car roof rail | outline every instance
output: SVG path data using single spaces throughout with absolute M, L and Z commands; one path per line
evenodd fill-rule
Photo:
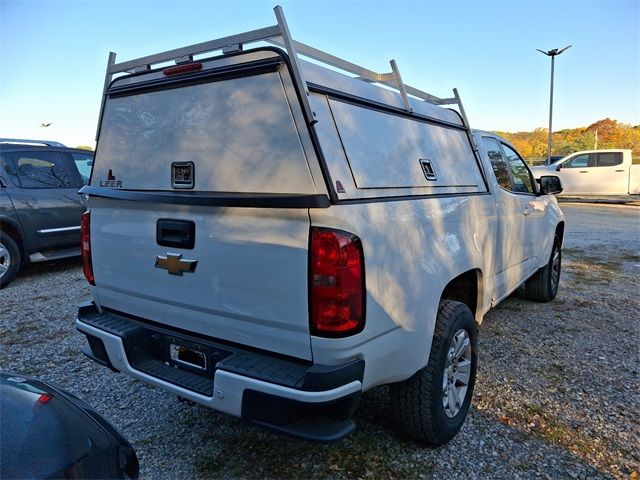
M 405 110 L 411 115 L 413 111 L 409 99 L 409 95 L 422 101 L 437 105 L 457 105 L 464 126 L 470 141 L 476 151 L 475 142 L 471 134 L 468 120 L 457 89 L 453 88 L 453 97 L 441 98 L 405 84 L 403 82 L 395 60 L 390 60 L 391 73 L 377 73 L 304 44 L 293 40 L 281 7 L 277 5 L 274 10 L 277 21 L 275 25 L 159 53 L 116 64 L 116 53 L 110 52 L 106 71 L 96 139 L 99 137 L 101 120 L 104 110 L 108 88 L 115 74 L 124 73 L 138 73 L 148 71 L 160 64 L 173 61 L 178 64 L 194 61 L 193 56 L 221 50 L 223 54 L 242 50 L 244 45 L 259 42 L 265 42 L 284 48 L 289 56 L 293 80 L 301 96 L 301 103 L 306 120 L 310 125 L 316 122 L 308 97 L 309 91 L 301 70 L 298 57 L 300 55 L 337 69 L 356 75 L 355 79 L 393 89 L 401 95 Z
M 4 138 L 0 138 L 0 143 L 7 144 L 19 144 L 38 145 L 67 148 L 66 145 L 59 142 L 47 140 L 36 140 L 24 139 Z

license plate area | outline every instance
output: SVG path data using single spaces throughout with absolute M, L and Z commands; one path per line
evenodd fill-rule
M 142 328 L 135 333 L 127 336 L 124 341 L 128 359 L 134 368 L 144 371 L 149 371 L 154 369 L 153 365 L 164 365 L 161 367 L 184 371 L 213 380 L 218 363 L 233 354 L 233 351 L 213 343 L 185 337 L 165 331 L 160 331 L 148 328 Z
M 172 335 L 162 334 L 154 334 L 155 340 L 159 341 L 162 354 L 161 360 L 168 366 L 200 375 L 212 379 L 214 376 L 217 363 L 233 353 L 232 352 L 210 345 L 196 342 Z
M 171 359 L 174 363 L 200 371 L 207 371 L 207 355 L 201 351 L 195 350 L 175 344 L 170 344 L 169 349 Z

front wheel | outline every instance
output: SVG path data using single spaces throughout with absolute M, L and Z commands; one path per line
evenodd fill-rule
M 450 300 L 443 300 L 439 306 L 428 364 L 407 380 L 392 385 L 390 390 L 394 416 L 399 427 L 411 437 L 421 442 L 437 447 L 447 442 L 456 435 L 464 423 L 470 404 L 476 376 L 477 362 L 477 331 L 473 315 L 466 304 Z
M 540 269 L 529 279 L 525 283 L 525 291 L 527 299 L 539 302 L 548 302 L 552 300 L 556 297 L 559 285 L 561 269 L 561 240 L 559 236 L 555 234 L 551 255 L 548 263 Z

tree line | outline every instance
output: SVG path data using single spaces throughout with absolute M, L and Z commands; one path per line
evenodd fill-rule
M 632 149 L 634 158 L 640 158 L 640 125 L 633 126 L 621 123 L 608 117 L 585 127 L 561 130 L 552 133 L 552 142 L 551 155 L 567 155 L 576 151 L 613 148 Z M 527 159 L 535 159 L 546 158 L 547 152 L 548 128 L 537 128 L 530 132 L 518 132 L 514 133 L 497 131 L 493 132 L 510 141 L 516 148 L 521 155 Z
M 564 156 L 577 151 L 597 149 L 617 148 L 633 150 L 634 163 L 640 163 L 640 125 L 633 126 L 621 123 L 608 117 L 585 127 L 561 130 L 552 133 L 552 142 L 551 155 L 560 155 Z M 524 158 L 529 160 L 546 158 L 547 152 L 548 128 L 537 128 L 530 132 L 512 132 L 493 131 L 497 134 L 510 141 Z M 77 148 L 93 150 L 92 146 L 78 146 Z

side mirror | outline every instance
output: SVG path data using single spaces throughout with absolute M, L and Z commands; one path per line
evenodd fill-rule
M 541 176 L 538 180 L 540 184 L 540 192 L 542 195 L 551 194 L 555 195 L 561 193 L 563 189 L 560 178 L 557 176 L 553 176 L 549 175 L 547 176 Z
M 561 169 L 562 164 L 558 164 L 558 165 L 555 170 L 558 171 L 562 170 Z

